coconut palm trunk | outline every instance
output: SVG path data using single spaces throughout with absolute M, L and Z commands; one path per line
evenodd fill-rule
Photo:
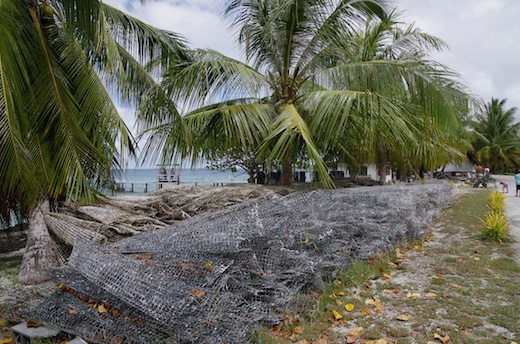
M 59 264 L 57 255 L 54 249 L 54 244 L 45 223 L 44 214 L 49 211 L 49 201 L 45 200 L 41 206 L 34 209 L 29 218 L 26 250 L 23 257 L 20 271 L 18 277 L 19 282 L 25 284 L 37 284 L 47 280 L 46 270 L 53 267 L 57 267 Z
M 283 186 L 292 187 L 293 178 L 292 175 L 292 158 L 290 155 L 286 155 L 282 162 L 282 166 L 281 185 Z

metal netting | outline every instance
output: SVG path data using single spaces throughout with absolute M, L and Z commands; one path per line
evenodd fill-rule
M 218 211 L 195 216 L 160 230 L 144 233 L 102 247 L 79 237 L 67 266 L 51 272 L 52 279 L 65 286 L 34 311 L 39 318 L 94 343 L 134 343 L 164 343 L 170 341 L 177 343 L 243 343 L 251 341 L 254 326 L 260 321 L 272 322 L 276 320 L 276 312 L 288 305 L 300 291 L 321 289 L 324 277 L 334 269 L 346 269 L 353 260 L 370 258 L 377 252 L 387 252 L 398 244 L 423 234 L 432 220 L 450 200 L 451 188 L 447 183 L 434 184 L 297 192 L 284 196 L 271 194 Z M 86 301 L 93 299 L 117 312 L 101 312 Z

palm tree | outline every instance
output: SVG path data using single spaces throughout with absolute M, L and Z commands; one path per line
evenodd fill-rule
M 180 113 L 169 115 L 163 110 L 160 118 L 153 115 L 152 107 L 148 107 L 139 115 L 141 131 L 147 136 L 147 157 L 161 157 L 166 160 L 189 157 L 193 162 L 210 156 L 213 151 L 223 151 L 235 146 L 252 147 L 261 159 L 282 162 L 282 183 L 291 184 L 292 162 L 298 157 L 305 157 L 317 172 L 326 187 L 333 187 L 323 158 L 336 155 L 343 159 L 373 159 L 378 142 L 384 142 L 384 148 L 394 152 L 410 147 L 407 151 L 418 150 L 417 142 L 423 142 L 422 137 L 442 136 L 442 129 L 449 128 L 451 133 L 459 127 L 460 104 L 467 103 L 467 96 L 448 70 L 410 54 L 397 59 L 379 58 L 378 53 L 397 54 L 398 44 L 393 45 L 394 50 L 386 51 L 377 47 L 376 54 L 357 54 L 359 34 L 369 23 L 387 21 L 388 15 L 383 1 L 261 0 L 257 1 L 236 0 L 227 2 L 224 13 L 232 22 L 231 27 L 238 32 L 238 41 L 244 49 L 247 65 L 210 50 L 193 51 L 192 60 L 185 63 L 172 65 L 162 81 L 170 100 L 182 105 Z M 156 102 L 164 110 L 168 103 Z M 451 143 L 444 136 L 443 143 Z
M 19 278 L 23 283 L 36 283 L 45 279 L 44 268 L 56 263 L 43 214 L 54 201 L 88 203 L 96 202 L 99 191 L 112 176 L 112 169 L 122 167 L 125 156 L 133 152 L 133 138 L 119 115 L 107 89 L 129 101 L 139 99 L 143 92 L 157 86 L 141 64 L 171 52 L 180 52 L 184 47 L 181 40 L 171 33 L 154 29 L 96 0 L 40 1 L 3 0 L 0 4 L 0 140 L 0 192 L 10 203 L 4 203 L 4 216 L 15 205 L 29 218 L 27 251 L 24 256 Z
M 515 122 L 516 107 L 507 109 L 506 106 L 507 99 L 500 100 L 492 97 L 492 100 L 485 105 L 484 112 L 476 115 L 476 120 L 473 121 L 474 137 L 473 145 L 474 149 L 474 155 L 477 163 L 491 168 L 491 170 L 504 172 L 506 168 L 514 168 L 520 165 L 520 122 Z

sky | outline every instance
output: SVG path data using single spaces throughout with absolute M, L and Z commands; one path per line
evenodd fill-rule
M 516 119 L 520 122 L 520 45 L 519 41 L 520 29 L 520 0 L 395 0 L 391 2 L 401 11 L 406 22 L 413 23 L 424 32 L 441 38 L 450 46 L 449 50 L 433 54 L 432 58 L 458 73 L 473 95 L 489 103 L 492 97 L 500 99 L 507 98 L 506 108 L 517 107 Z M 235 37 L 228 29 L 228 24 L 221 19 L 221 5 L 224 0 L 148 0 L 143 4 L 137 0 L 104 0 L 105 3 L 115 7 L 151 25 L 178 33 L 185 37 L 193 48 L 211 48 L 234 58 L 242 59 L 242 55 L 235 43 Z M 120 111 L 126 122 L 133 126 L 133 109 L 121 107 Z

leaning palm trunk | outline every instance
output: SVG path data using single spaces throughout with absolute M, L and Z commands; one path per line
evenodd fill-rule
M 23 257 L 18 279 L 20 283 L 27 284 L 35 284 L 40 283 L 48 279 L 44 270 L 53 267 L 59 266 L 57 254 L 54 250 L 54 243 L 48 231 L 44 217 L 44 212 L 49 212 L 49 201 L 45 200 L 41 207 L 35 209 L 29 218 L 26 250 Z

